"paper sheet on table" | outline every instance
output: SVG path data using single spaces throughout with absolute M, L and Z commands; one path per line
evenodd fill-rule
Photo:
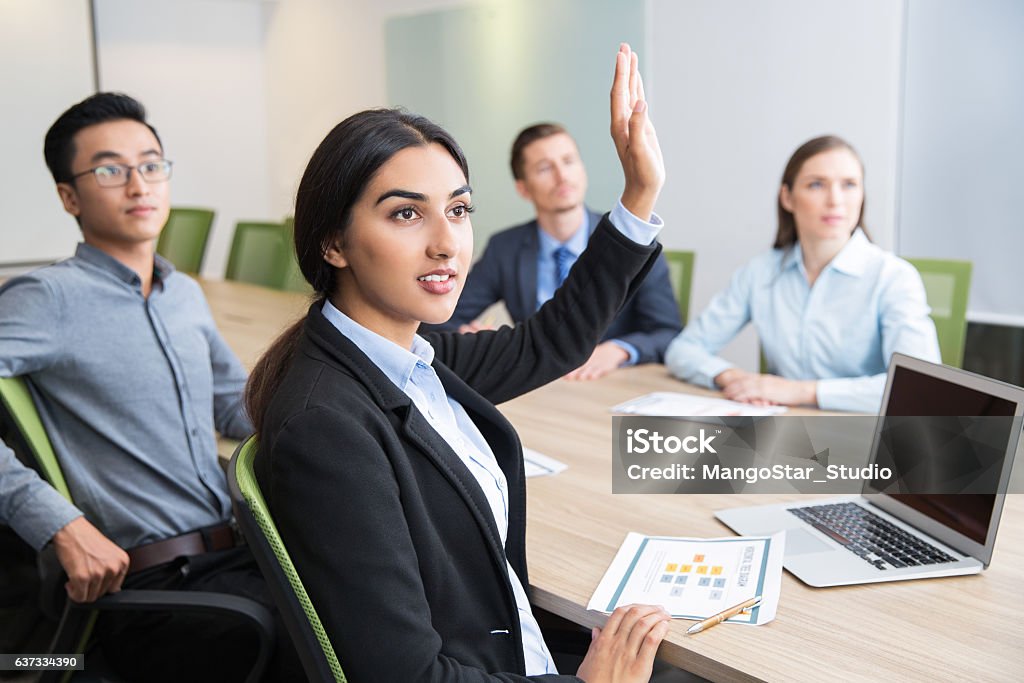
M 727 400 L 673 392 L 655 392 L 622 403 L 611 408 L 612 412 L 635 415 L 681 417 L 696 416 L 767 416 L 780 414 L 787 411 L 786 406 L 759 406 Z
M 749 612 L 730 618 L 726 622 L 760 625 L 775 619 L 780 594 L 785 535 L 783 531 L 770 536 L 703 539 L 647 536 L 631 532 L 627 536 L 588 604 L 588 609 L 609 613 L 619 606 L 637 603 L 661 605 L 675 618 L 702 620 L 759 595 L 761 603 Z
M 536 451 L 524 447 L 523 451 L 525 468 L 524 469 L 526 478 L 556 474 L 567 469 L 568 465 Z

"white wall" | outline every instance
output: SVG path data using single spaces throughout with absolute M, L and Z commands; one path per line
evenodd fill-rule
M 798 144 L 818 135 L 835 132 L 856 146 L 865 161 L 867 203 L 865 220 L 876 242 L 889 249 L 894 243 L 894 212 L 901 62 L 902 3 L 889 0 L 862 0 L 854 3 L 799 0 L 764 2 L 757 0 L 649 0 L 650 53 L 647 58 L 651 112 L 663 148 L 668 178 L 658 209 L 668 225 L 661 239 L 667 247 L 697 251 L 691 317 L 704 308 L 714 293 L 725 287 L 731 274 L 754 255 L 770 247 L 776 229 L 776 194 L 784 165 Z M 749 369 L 757 369 L 756 338 L 749 329 L 722 354 Z
M 266 79 L 267 142 L 270 188 L 269 205 L 273 215 L 286 215 L 293 211 L 295 191 L 304 168 L 313 151 L 329 130 L 350 113 L 368 107 L 381 105 L 384 99 L 383 39 L 382 18 L 372 3 L 330 0 L 289 0 L 264 5 L 264 64 Z
M 84 0 L 0 0 L 0 90 L 3 94 L 3 106 L 0 110 L 0 148 L 3 152 L 3 162 L 0 166 L 0 265 L 14 263 L 47 262 L 71 255 L 81 236 L 74 219 L 63 211 L 52 180 L 43 160 L 43 144 L 46 131 L 59 114 L 71 104 L 93 93 L 92 45 L 88 2 Z
M 264 3 L 264 65 L 266 77 L 267 144 L 270 182 L 269 208 L 273 217 L 290 214 L 294 207 L 294 196 L 302 173 L 313 151 L 331 128 L 349 115 L 365 108 L 387 106 L 385 58 L 385 21 L 390 17 L 414 12 L 474 4 L 473 0 L 280 0 Z
M 250 0 L 95 0 L 100 89 L 127 92 L 145 104 L 150 119 L 160 134 L 167 157 L 175 162 L 171 196 L 173 205 L 210 207 L 217 212 L 203 267 L 204 275 L 222 276 L 236 220 L 269 217 L 270 173 L 261 3 Z

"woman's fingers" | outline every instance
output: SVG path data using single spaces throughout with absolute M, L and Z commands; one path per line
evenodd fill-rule
M 658 622 L 648 633 L 644 639 L 638 653 L 638 658 L 646 664 L 649 662 L 652 665 L 659 647 L 669 631 L 670 625 L 670 620 L 663 620 Z
M 665 613 L 660 606 L 650 605 L 641 605 L 637 604 L 623 607 L 616 609 L 612 616 L 614 617 L 616 613 L 622 611 L 623 613 L 621 618 L 617 625 L 616 629 L 609 634 L 613 636 L 622 636 L 628 640 L 637 624 L 650 615 L 660 615 Z M 604 631 L 608 630 L 607 623 Z M 611 623 L 611 617 L 608 622 Z
M 659 624 L 665 623 L 672 618 L 663 608 L 657 607 L 655 610 L 637 620 L 633 625 L 626 642 L 627 652 L 634 653 L 639 656 L 642 651 L 642 647 L 646 642 L 648 637 Z M 656 642 L 660 642 L 661 638 L 658 638 Z
M 631 108 L 629 100 L 629 68 L 630 60 L 629 46 L 623 42 L 616 56 L 615 70 L 611 92 L 611 131 L 614 142 L 621 153 L 625 144 L 627 122 L 631 112 Z
M 630 52 L 629 79 L 629 84 L 630 106 L 635 109 L 636 104 L 640 97 L 639 93 L 640 89 L 639 83 L 638 56 L 635 52 Z

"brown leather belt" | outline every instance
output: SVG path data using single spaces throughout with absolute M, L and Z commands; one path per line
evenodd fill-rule
M 162 564 L 170 562 L 181 556 L 189 556 L 232 548 L 239 544 L 241 538 L 230 523 L 198 530 L 170 538 L 142 545 L 127 551 L 130 561 L 128 575 Z

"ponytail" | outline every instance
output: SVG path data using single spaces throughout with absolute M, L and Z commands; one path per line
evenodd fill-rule
M 246 410 L 253 422 L 256 433 L 262 437 L 266 412 L 273 398 L 278 391 L 295 355 L 302 336 L 305 316 L 295 322 L 275 340 L 271 347 L 263 354 L 252 371 L 246 385 L 244 398 Z

